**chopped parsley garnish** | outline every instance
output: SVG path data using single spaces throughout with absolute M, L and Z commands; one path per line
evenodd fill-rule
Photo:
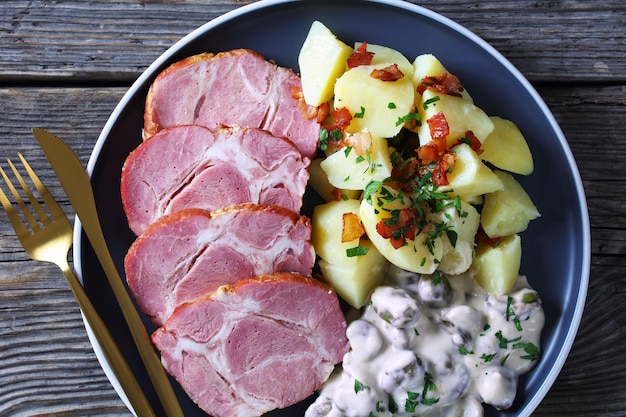
M 436 390 L 436 386 L 433 379 L 432 375 L 427 372 L 424 374 L 424 387 L 422 392 L 422 396 L 421 403 L 429 406 L 434 404 L 438 402 L 440 398 L 427 398 L 427 393 Z
M 396 104 L 392 102 L 389 102 L 387 106 L 388 109 L 396 109 Z
M 358 112 L 354 114 L 354 118 L 363 118 L 365 113 L 365 109 L 362 105 L 360 108 L 360 112 Z
M 490 362 L 494 359 L 497 354 L 487 354 L 483 353 L 480 357 L 485 363 L 489 363 Z
M 416 408 L 419 403 L 419 393 L 411 392 L 407 392 L 407 399 L 405 403 L 405 412 L 410 413 L 414 413 Z
M 323 151 L 327 150 L 328 146 L 330 142 L 337 142 L 343 139 L 343 132 L 339 129 L 335 128 L 330 131 L 322 127 L 319 132 L 318 141 L 319 145 L 319 149 Z
M 363 385 L 359 380 L 355 379 L 354 384 L 354 389 L 355 393 L 357 393 L 364 390 L 364 386 Z
M 410 121 L 415 121 L 417 124 L 417 126 L 421 126 L 421 118 L 417 112 L 410 112 L 406 115 L 398 118 L 396 122 L 396 126 L 399 126 L 404 124 Z
M 507 348 L 509 343 L 512 343 L 517 342 L 522 339 L 520 337 L 512 339 L 508 339 L 503 336 L 501 331 L 499 331 L 495 333 L 495 336 L 498 341 L 498 346 L 503 349 Z
M 514 312 L 512 307 L 513 299 L 511 296 L 508 296 L 507 298 L 506 313 L 505 312 L 506 321 L 509 321 L 510 317 L 514 317 L 515 316 L 515 312 Z
M 368 252 L 368 248 L 366 247 L 361 246 L 357 246 L 355 247 L 346 249 L 346 256 L 348 257 L 352 257 L 365 256 Z
M 426 110 L 427 110 L 428 106 L 437 102 L 441 99 L 440 98 L 439 96 L 436 96 L 424 101 L 423 105 L 423 109 Z
M 523 349 L 526 354 L 519 357 L 522 359 L 526 359 L 527 360 L 534 361 L 538 359 L 539 351 L 538 347 L 532 343 L 517 343 L 512 346 L 514 350 L 515 349 Z
M 396 403 L 394 399 L 390 394 L 389 397 L 389 410 L 392 414 L 398 411 L 399 408 L 397 403 Z
M 460 345 L 458 349 L 460 354 L 463 355 L 473 354 L 475 352 L 471 351 L 468 351 L 466 347 L 464 345 Z

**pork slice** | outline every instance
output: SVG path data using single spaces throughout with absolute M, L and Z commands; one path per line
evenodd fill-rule
M 257 53 L 246 49 L 237 49 L 216 54 L 206 53 L 192 56 L 175 63 L 159 74 L 151 86 L 147 95 L 144 118 L 144 139 L 148 139 L 161 130 L 178 125 L 197 124 L 213 129 L 223 126 L 235 126 L 262 128 L 278 136 L 286 137 L 294 143 L 303 155 L 310 158 L 316 153 L 319 130 L 319 124 L 315 117 L 305 117 L 299 106 L 303 106 L 291 91 L 301 88 L 300 78 L 291 70 L 273 64 Z
M 221 288 L 211 295 L 178 307 L 168 321 L 151 336 L 161 353 L 163 365 L 171 375 L 175 377 L 189 396 L 207 413 L 215 417 L 236 417 L 258 416 L 277 408 L 284 408 L 303 400 L 321 387 L 348 349 L 348 342 L 345 333 L 346 323 L 334 291 L 329 287 L 313 278 L 297 274 L 277 273 L 241 280 Z
M 309 175 L 308 171 L 309 159 L 302 156 L 289 140 L 273 135 L 261 129 L 232 127 L 220 129 L 216 133 L 202 126 L 186 125 L 171 128 L 161 131 L 150 140 L 142 143 L 128 156 L 122 169 L 121 184 L 121 197 L 130 228 L 138 236 L 151 224 L 163 215 L 170 214 L 185 208 L 199 208 L 211 211 L 237 204 L 252 203 L 283 206 L 293 211 L 299 211 Z
M 129 248 L 124 263 L 128 285 L 142 311 L 149 315 L 157 326 L 162 325 L 178 305 L 211 293 L 222 285 L 232 283 L 242 278 L 281 271 L 311 274 L 315 259 L 314 251 L 310 241 L 311 227 L 309 219 L 280 207 L 245 204 L 211 212 L 198 209 L 188 209 L 163 217 L 146 230 Z

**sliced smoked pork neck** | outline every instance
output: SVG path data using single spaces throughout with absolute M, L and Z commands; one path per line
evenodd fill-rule
M 142 311 L 151 316 L 156 326 L 162 325 L 178 305 L 210 294 L 222 285 L 231 284 L 239 279 L 276 272 L 295 272 L 310 276 L 315 260 L 315 255 L 310 240 L 311 228 L 309 219 L 282 208 L 247 204 L 210 212 L 198 209 L 187 209 L 161 218 L 136 239 L 125 257 L 125 271 L 129 287 Z
M 146 140 L 161 130 L 179 125 L 202 125 L 214 130 L 224 126 L 235 126 L 263 128 L 278 137 L 285 137 L 292 141 L 304 156 L 311 158 L 316 153 L 319 130 L 319 124 L 315 117 L 306 117 L 295 91 L 301 91 L 301 80 L 293 71 L 270 62 L 258 53 L 244 48 L 215 54 L 205 53 L 192 56 L 173 64 L 160 73 L 150 87 L 147 97 L 144 118 L 144 136 Z
M 163 327 L 159 328 L 152 336 L 154 342 L 161 351 L 163 364 L 170 374 L 176 378 L 187 393 L 203 410 L 213 417 L 247 417 L 258 416 L 277 408 L 283 408 L 303 400 L 319 389 L 349 348 L 345 332 L 346 323 L 333 290 L 317 280 L 297 274 L 277 273 L 238 281 L 232 285 L 223 287 L 211 295 L 178 307 Z
M 290 141 L 273 135 L 261 129 L 236 127 L 220 129 L 214 132 L 202 126 L 186 125 L 162 130 L 149 140 L 143 142 L 128 156 L 122 169 L 121 186 L 122 203 L 131 229 L 138 236 L 161 216 L 187 208 L 200 208 L 211 211 L 233 205 L 253 203 L 282 206 L 299 213 L 309 175 L 308 171 L 309 159 L 302 156 Z

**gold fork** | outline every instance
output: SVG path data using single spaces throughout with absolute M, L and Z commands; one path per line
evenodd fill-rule
M 70 267 L 67 258 L 72 244 L 73 230 L 66 215 L 40 180 L 22 155 L 17 153 L 34 186 L 49 212 L 45 211 L 11 160 L 7 159 L 9 165 L 32 207 L 31 211 L 1 166 L 0 172 L 19 207 L 25 221 L 22 220 L 5 193 L 0 189 L 0 200 L 20 242 L 29 256 L 35 260 L 53 263 L 60 267 L 83 313 L 102 349 L 111 367 L 137 415 L 141 417 L 155 417 L 154 412 L 142 389 L 103 321 L 95 309 L 78 279 Z

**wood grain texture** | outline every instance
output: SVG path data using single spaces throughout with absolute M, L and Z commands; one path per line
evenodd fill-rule
M 221 14 L 251 2 L 230 0 L 166 1 L 39 1 L 5 0 L 0 11 L 0 48 L 4 53 L 0 66 L 0 81 L 7 83 L 29 80 L 33 82 L 56 82 L 70 78 L 76 82 L 130 82 L 157 57 L 182 36 Z M 530 79 L 545 82 L 624 82 L 626 63 L 626 10 L 622 0 L 591 1 L 462 1 L 413 1 L 458 22 L 488 41 L 508 58 Z
M 626 276 L 626 140 L 626 4 L 623 0 L 499 1 L 424 0 L 417 3 L 465 25 L 503 53 L 537 88 L 561 126 L 580 169 L 589 207 L 592 236 L 591 278 L 585 314 L 572 351 L 559 377 L 534 416 L 618 417 L 626 415 L 626 395 L 621 387 L 621 377 L 626 374 Z M 102 127 L 129 84 L 160 54 L 187 33 L 211 19 L 250 2 L 230 0 L 70 1 L 42 1 L 4 0 L 0 6 L 0 156 L 14 158 L 19 150 L 27 157 L 71 218 L 71 208 L 29 130 L 32 125 L 48 129 L 66 139 L 85 164 Z M 25 255 L 4 215 L 0 215 L 0 416 L 130 416 L 105 377 L 88 342 L 79 311 L 62 274 L 54 266 L 33 262 Z

